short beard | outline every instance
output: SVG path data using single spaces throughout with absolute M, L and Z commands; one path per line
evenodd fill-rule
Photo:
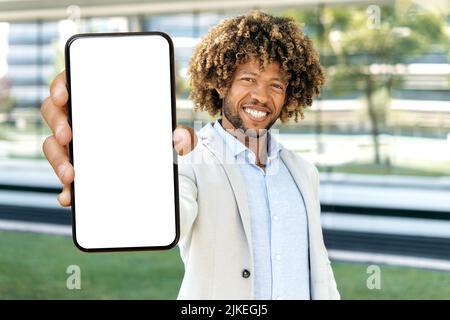
M 244 126 L 242 118 L 240 116 L 238 110 L 234 115 L 232 112 L 232 106 L 226 96 L 223 101 L 222 111 L 224 116 L 233 126 L 237 130 L 241 131 L 242 134 L 255 138 L 265 135 L 273 125 L 276 121 L 277 118 L 271 122 L 269 124 L 266 128 L 258 131 L 262 131 L 262 133 L 258 132 L 252 129 L 250 130 Z

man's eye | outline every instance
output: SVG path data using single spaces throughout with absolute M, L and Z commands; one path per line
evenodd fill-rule
M 255 80 L 251 78 L 242 78 L 241 80 L 249 82 L 253 82 Z
M 283 87 L 281 85 L 277 84 L 272 84 L 273 87 L 280 90 L 283 90 Z

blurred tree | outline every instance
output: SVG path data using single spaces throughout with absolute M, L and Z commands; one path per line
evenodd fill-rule
M 175 63 L 175 81 L 176 97 L 178 98 L 187 99 L 190 90 L 189 85 L 187 80 L 182 73 L 181 64 Z
M 381 164 L 379 136 L 381 129 L 386 125 L 387 109 L 393 88 L 400 86 L 402 78 L 400 70 L 402 66 L 415 57 L 436 50 L 448 50 L 449 40 L 445 33 L 446 19 L 444 15 L 422 11 L 417 6 L 401 12 L 392 6 L 371 6 L 367 7 L 347 7 L 345 11 L 338 7 L 321 7 L 313 13 L 305 11 L 290 11 L 285 13 L 292 16 L 298 21 L 304 22 L 306 32 L 319 46 L 322 64 L 326 67 L 328 81 L 325 89 L 336 95 L 343 95 L 353 91 L 363 92 L 367 107 L 367 115 L 369 120 L 374 149 L 374 163 Z M 385 99 L 374 99 L 376 95 Z
M 15 98 L 11 96 L 10 92 L 11 86 L 11 81 L 5 76 L 0 78 L 0 114 L 6 114 L 6 119 L 8 119 L 11 111 L 14 108 L 15 104 Z

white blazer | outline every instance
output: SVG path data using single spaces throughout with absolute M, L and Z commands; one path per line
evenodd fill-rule
M 179 244 L 180 254 L 185 266 L 185 272 L 178 299 L 253 299 L 253 264 L 250 217 L 247 201 L 246 187 L 238 166 L 233 161 L 231 153 L 227 151 L 225 143 L 209 122 L 197 133 L 198 139 L 197 146 L 187 155 L 178 157 L 179 184 L 180 224 L 181 234 Z M 310 258 L 310 286 L 312 299 L 340 299 L 330 262 L 323 240 L 320 218 L 319 185 L 319 177 L 317 168 L 293 152 L 282 147 L 280 155 L 302 193 L 307 211 L 309 234 Z

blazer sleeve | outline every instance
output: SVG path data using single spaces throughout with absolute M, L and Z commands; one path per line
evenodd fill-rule
M 193 167 L 190 161 L 190 156 L 178 156 L 178 170 L 179 192 L 180 223 L 180 237 L 179 242 L 183 243 L 187 240 L 198 213 L 198 208 L 197 197 L 198 191 Z
M 324 248 L 326 254 L 327 262 L 328 281 L 329 295 L 329 299 L 332 300 L 340 300 L 340 294 L 338 290 L 330 260 L 329 261 L 328 253 L 326 248 Z M 314 178 L 315 183 L 314 186 L 315 190 L 314 191 L 316 196 L 316 200 L 320 203 L 320 198 L 319 194 L 320 186 L 320 176 L 318 171 L 316 167 L 313 164 Z

